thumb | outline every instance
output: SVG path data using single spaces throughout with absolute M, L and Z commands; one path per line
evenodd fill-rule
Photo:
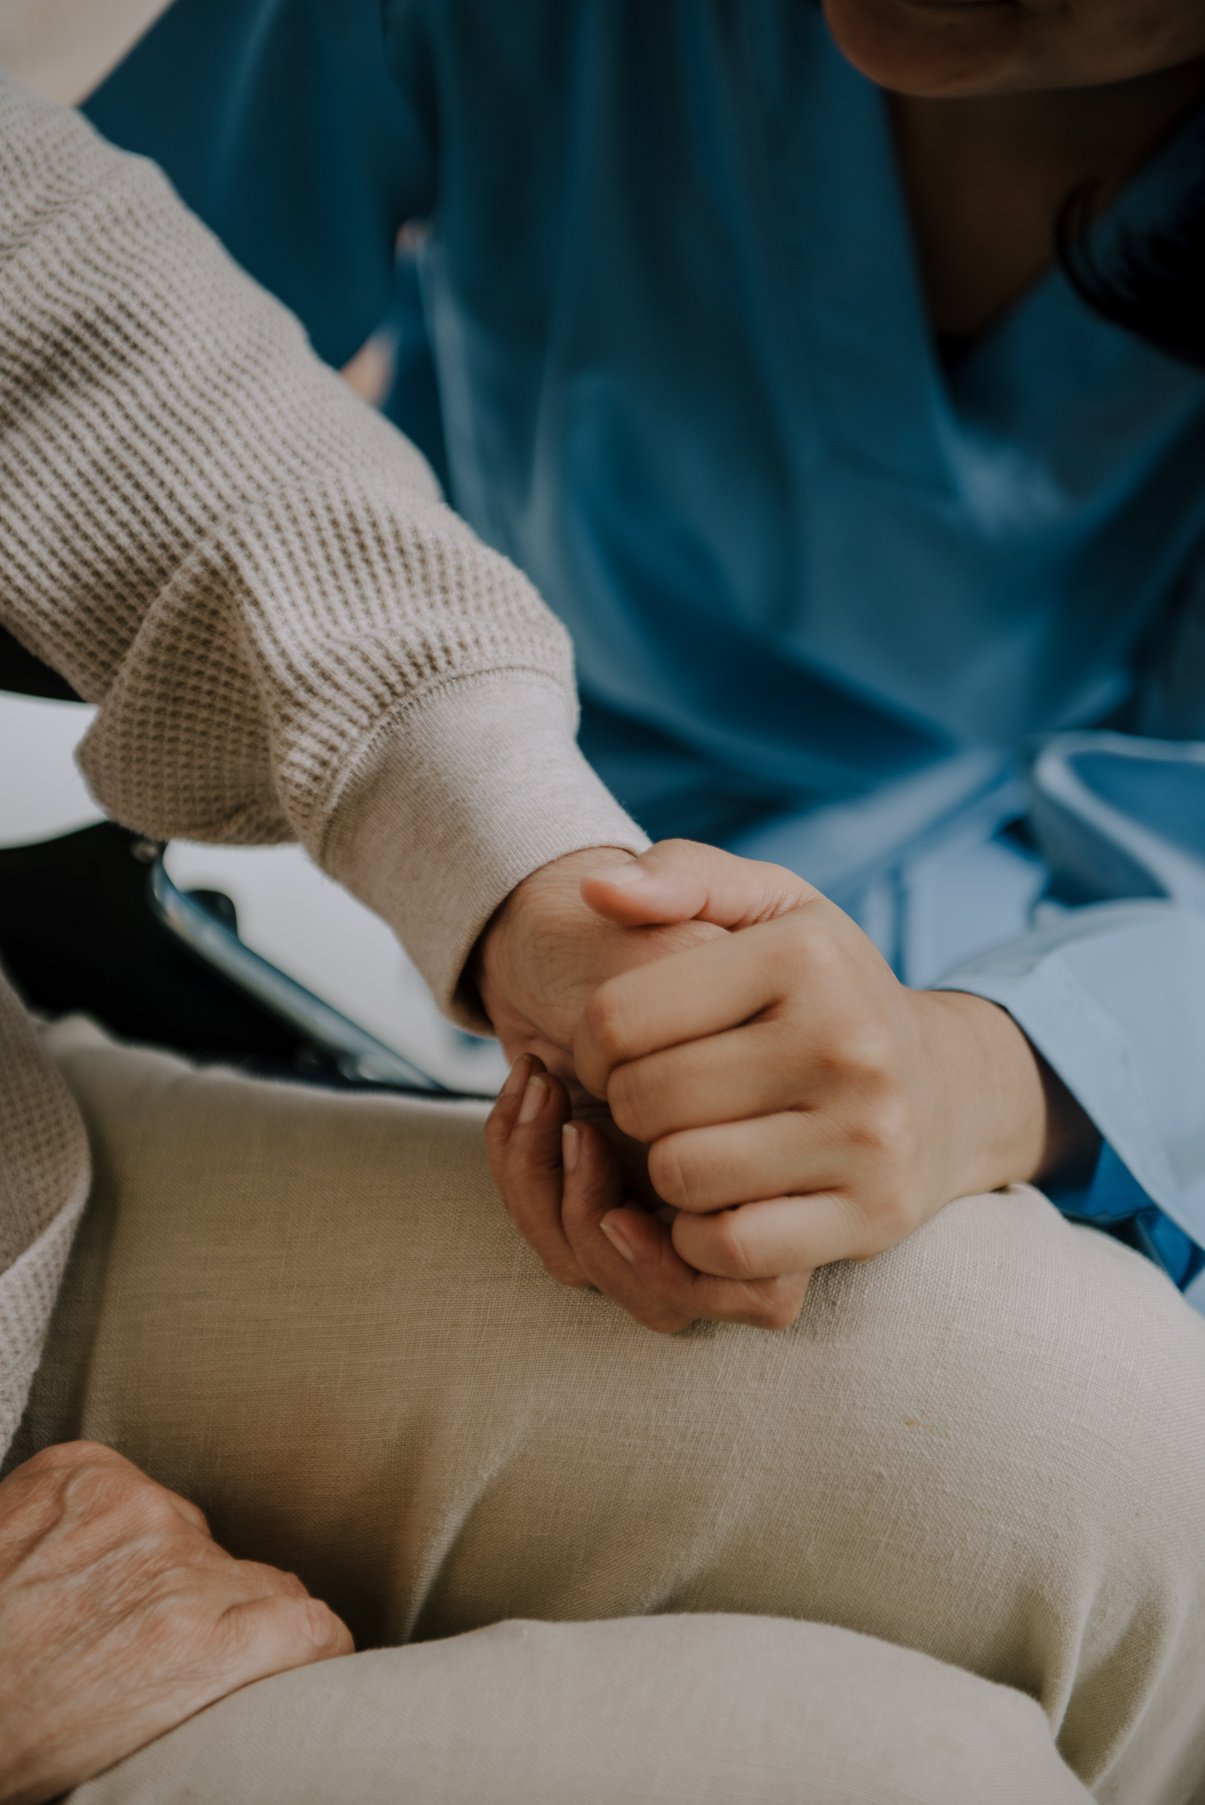
M 785 868 L 769 863 L 745 859 L 699 842 L 671 840 L 659 843 L 622 866 L 592 874 L 581 885 L 582 898 L 596 914 L 624 926 L 657 925 L 699 920 L 734 930 L 777 917 L 819 895 L 815 888 Z

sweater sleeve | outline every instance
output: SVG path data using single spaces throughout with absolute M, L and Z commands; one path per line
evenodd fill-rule
M 240 271 L 149 162 L 112 150 L 78 115 L 32 98 L 0 74 L 0 620 L 100 710 L 80 760 L 103 807 L 146 834 L 241 842 L 293 839 L 393 925 L 445 1006 L 451 1006 L 471 945 L 495 908 L 522 877 L 560 854 L 596 843 L 638 848 L 647 843 L 577 752 L 571 654 L 566 634 L 516 568 L 482 544 L 443 504 L 422 457 L 314 357 L 294 319 Z
M 24 1409 L 74 1235 L 88 1192 L 91 1170 L 87 1138 L 81 1117 L 61 1078 L 43 1054 L 32 1025 L 0 971 L 0 1470 Z

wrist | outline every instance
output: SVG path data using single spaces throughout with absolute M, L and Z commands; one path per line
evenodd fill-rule
M 922 1002 L 928 1044 L 935 1055 L 932 1082 L 940 1102 L 941 1138 L 947 1153 L 943 1182 L 944 1202 L 956 1196 L 997 1189 L 1011 1183 L 1039 1182 L 1088 1159 L 1099 1139 L 1093 1124 L 1007 1011 L 990 1000 L 954 990 L 914 993 Z

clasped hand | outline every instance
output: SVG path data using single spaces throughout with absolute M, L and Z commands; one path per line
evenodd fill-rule
M 229 1555 L 214 1542 L 200 1509 L 101 1444 L 78 1442 L 46 1448 L 0 1482 L 0 1800 L 5 1805 L 40 1805 L 138 1749 L 215 1701 L 260 1678 L 352 1652 L 352 1640 L 344 1624 L 292 1574 Z
M 902 984 L 853 920 L 793 873 L 686 842 L 666 842 L 620 865 L 614 854 L 575 855 L 555 881 L 577 887 L 577 915 L 561 913 L 544 970 L 546 993 L 518 1012 L 501 1000 L 502 946 L 486 954 L 478 982 L 515 1066 L 486 1127 L 491 1168 L 516 1225 L 562 1282 L 598 1286 L 649 1328 L 674 1331 L 701 1317 L 785 1328 L 799 1314 L 812 1272 L 824 1263 L 882 1253 L 956 1196 L 1038 1176 L 1085 1125 L 1011 1018 L 994 1004 L 964 993 L 917 991 Z M 540 942 L 539 909 L 525 909 L 516 892 L 528 956 Z

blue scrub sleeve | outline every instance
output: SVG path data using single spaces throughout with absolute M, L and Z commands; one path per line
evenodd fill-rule
M 160 162 L 185 202 L 214 230 L 241 264 L 300 317 L 318 353 L 336 366 L 349 360 L 381 321 L 391 300 L 396 238 L 402 224 L 431 217 L 436 204 L 433 108 L 429 50 L 417 0 L 275 0 L 177 0 L 90 99 L 84 110 L 106 138 Z
M 1204 1263 L 1197 1247 L 1205 1243 L 1205 744 L 1099 732 L 1060 736 L 1047 744 L 1034 766 L 1032 821 L 1062 903 L 1045 905 L 1043 922 L 1023 938 L 979 956 L 944 977 L 939 986 L 981 994 L 1005 1007 L 1097 1125 L 1106 1145 L 1088 1184 L 1055 1198 L 1068 1213 L 1109 1224 L 1133 1217 L 1136 1237 L 1181 1286 L 1190 1284 Z

